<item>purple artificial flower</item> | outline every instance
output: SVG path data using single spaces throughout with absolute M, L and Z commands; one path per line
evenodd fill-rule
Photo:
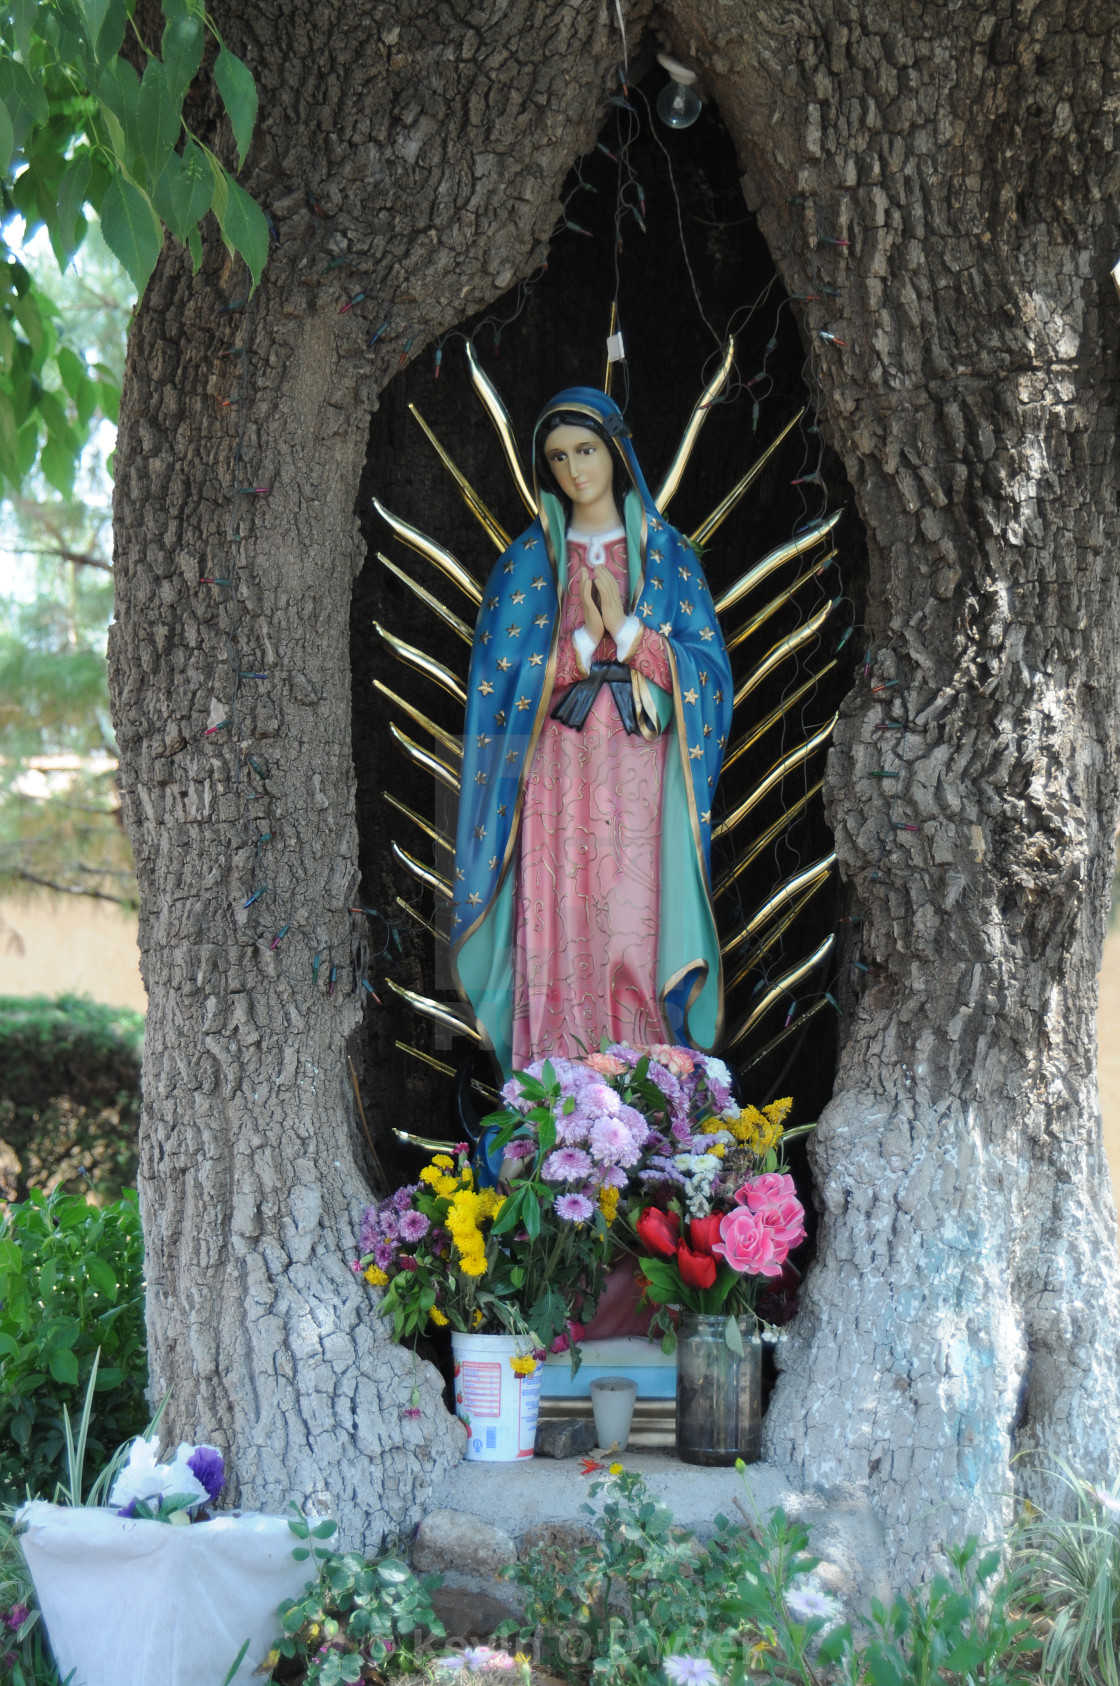
M 594 1185 L 595 1189 L 609 1187 L 615 1188 L 621 1191 L 626 1188 L 628 1181 L 627 1173 L 618 1166 L 598 1167 Z
M 683 1185 L 685 1181 L 683 1174 L 675 1167 L 671 1165 L 661 1165 L 640 1170 L 637 1174 L 639 1180 L 645 1184 L 653 1184 L 662 1183 Z
M 567 1193 L 559 1197 L 555 1203 L 556 1214 L 563 1220 L 574 1223 L 585 1223 L 592 1217 L 594 1210 L 592 1203 L 585 1195 L 577 1193 Z
M 587 1154 L 579 1148 L 567 1146 L 559 1148 L 551 1153 L 545 1161 L 541 1173 L 546 1182 L 573 1182 L 585 1180 L 592 1170 L 591 1161 Z
M 533 1156 L 537 1150 L 537 1143 L 529 1137 L 518 1137 L 508 1142 L 503 1150 L 505 1157 L 515 1160 L 520 1160 Z
M 625 1041 L 609 1045 L 605 1052 L 611 1056 L 623 1060 L 633 1068 L 638 1065 L 641 1055 Z
M 592 1127 L 589 1137 L 590 1152 L 595 1160 L 602 1164 L 614 1164 L 629 1168 L 637 1165 L 641 1150 L 649 1134 L 648 1126 L 638 1113 L 630 1107 L 621 1107 L 618 1116 L 600 1118 Z
M 16 1603 L 4 1618 L 5 1624 L 13 1631 L 18 1630 L 28 1618 L 30 1613 L 29 1607 L 22 1603 Z
M 384 1202 L 379 1210 L 378 1217 L 379 1234 L 383 1238 L 392 1240 L 398 1238 L 400 1234 L 400 1216 L 390 1202 Z
M 187 1461 L 187 1467 L 206 1490 L 211 1503 L 215 1502 L 225 1483 L 225 1472 L 223 1456 L 217 1448 L 207 1445 L 199 1445 Z
M 400 1236 L 402 1240 L 411 1243 L 419 1242 L 428 1232 L 431 1227 L 430 1219 L 422 1213 L 410 1210 L 402 1213 L 400 1219 Z
M 359 1231 L 359 1251 L 364 1255 L 372 1251 L 377 1238 L 377 1208 L 373 1206 L 367 1206 L 363 1211 Z
M 732 1095 L 732 1080 L 730 1070 L 722 1060 L 710 1055 L 699 1055 L 698 1058 L 705 1075 L 713 1109 L 721 1113 L 730 1103 Z
M 378 1240 L 371 1249 L 375 1265 L 382 1270 L 387 1270 L 389 1266 L 395 1259 L 397 1250 L 391 1242 Z
M 411 1210 L 412 1197 L 421 1186 L 417 1183 L 399 1188 L 390 1198 L 390 1202 L 394 1211 L 402 1216 Z

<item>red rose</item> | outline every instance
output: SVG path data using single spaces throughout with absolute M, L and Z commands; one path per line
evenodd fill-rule
M 677 1250 L 677 1262 L 683 1283 L 690 1288 L 705 1289 L 713 1286 L 716 1280 L 717 1270 L 716 1259 L 709 1254 L 693 1252 L 682 1240 Z
M 720 1230 L 721 1214 L 714 1213 L 706 1217 L 692 1219 L 690 1223 L 690 1237 L 692 1249 L 703 1254 L 712 1254 L 714 1243 L 720 1239 Z
M 642 1211 L 635 1225 L 639 1237 L 650 1252 L 671 1258 L 676 1253 L 680 1229 L 680 1220 L 677 1214 L 654 1208 L 647 1208 Z

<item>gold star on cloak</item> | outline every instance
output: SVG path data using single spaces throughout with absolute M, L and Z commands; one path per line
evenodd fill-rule
M 684 694 L 684 699 L 687 703 L 696 704 L 698 700 L 698 694 L 695 689 L 690 687 L 689 691 Z
M 542 613 L 534 619 L 533 626 L 540 628 L 546 628 L 548 624 L 548 619 L 547 615 Z
M 507 764 L 512 765 L 516 764 L 517 758 L 517 751 L 511 750 L 506 754 L 505 759 Z
M 535 653 L 529 656 L 529 664 L 535 666 L 541 665 L 543 661 L 543 655 L 539 653 Z
M 480 906 L 482 902 L 481 894 L 475 892 L 468 894 L 468 904 L 472 906 Z
M 507 805 L 503 803 L 497 807 L 497 813 L 499 817 L 505 817 L 507 814 Z
M 505 710 L 499 710 L 495 717 L 495 722 L 496 726 L 501 727 L 505 725 L 507 717 Z
M 699 673 L 699 679 L 702 686 L 706 686 L 708 679 L 708 674 L 706 670 L 701 670 Z
M 491 682 L 487 680 L 483 680 L 478 687 L 480 694 L 487 697 L 493 693 L 494 688 Z
M 709 810 L 702 813 L 700 817 L 703 824 L 710 824 L 711 817 L 710 810 Z
M 488 865 L 488 870 L 492 872 L 497 869 L 498 861 L 497 855 L 490 857 Z
M 455 877 L 456 881 L 465 881 L 465 874 L 463 870 L 456 868 L 455 871 Z
M 543 576 L 535 576 L 531 583 L 533 589 L 538 590 L 542 589 L 544 587 L 545 581 Z
M 718 689 L 715 694 L 715 703 L 718 705 L 723 703 L 724 695 L 721 689 Z
M 661 578 L 657 577 L 653 577 L 651 580 L 651 584 L 652 588 L 659 591 L 663 589 L 663 582 Z
M 668 638 L 671 634 L 671 623 L 667 622 L 663 622 L 659 626 L 658 630 L 661 635 Z
M 652 618 L 653 612 L 651 605 L 647 603 L 643 603 L 638 611 L 640 615 L 647 619 Z
M 683 613 L 691 616 L 693 612 L 693 604 L 688 600 L 682 600 L 680 607 Z
M 506 636 L 510 638 L 518 637 L 521 629 L 517 624 L 513 624 L 506 628 Z
M 520 590 L 512 594 L 511 600 L 512 604 L 518 606 L 525 601 L 525 592 Z
M 703 729 L 703 735 L 707 737 L 712 735 L 712 726 L 706 724 Z
M 487 607 L 489 610 L 493 610 L 497 608 L 500 600 L 498 596 L 493 596 L 488 601 Z
M 517 703 L 517 707 L 518 711 L 524 711 L 528 709 L 530 705 L 530 699 L 526 696 L 519 696 Z
M 481 643 L 484 645 L 488 644 L 492 636 L 491 632 L 487 630 L 483 632 L 479 635 Z
M 512 666 L 511 659 L 503 657 L 498 659 L 496 664 L 499 670 L 504 672 L 509 670 Z
M 485 772 L 479 771 L 474 778 L 477 785 L 485 785 L 487 781 L 487 776 Z
M 699 746 L 690 746 L 689 753 L 691 759 L 702 759 L 702 748 Z
M 480 734 L 477 738 L 477 747 L 480 749 L 485 748 L 492 741 L 490 737 L 485 734 Z
M 690 571 L 686 568 L 682 566 L 679 571 L 681 579 L 688 581 L 692 577 Z
M 505 574 L 511 574 L 514 572 L 515 564 L 512 558 L 506 562 L 503 570 Z
M 524 551 L 528 552 L 534 550 L 537 546 L 538 541 L 534 538 L 530 538 L 525 541 L 523 547 Z
M 484 840 L 486 833 L 486 827 L 479 825 L 474 828 L 474 836 L 475 840 Z
M 701 641 L 709 641 L 714 637 L 714 633 L 713 629 L 709 627 L 701 630 L 700 635 Z

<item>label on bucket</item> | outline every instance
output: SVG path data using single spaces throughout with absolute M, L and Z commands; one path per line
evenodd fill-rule
M 462 1401 L 471 1417 L 499 1417 L 501 1413 L 502 1367 L 500 1363 L 474 1360 L 463 1360 L 461 1367 L 460 1389 L 463 1397 Z

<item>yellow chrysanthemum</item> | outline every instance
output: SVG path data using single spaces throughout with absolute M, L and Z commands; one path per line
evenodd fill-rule
M 374 1265 L 370 1265 L 363 1273 L 366 1281 L 372 1286 L 385 1286 L 389 1280 L 387 1273 Z
M 774 1126 L 781 1127 L 792 1109 L 793 1097 L 784 1097 L 773 1102 L 762 1109 L 767 1120 Z
M 620 1197 L 618 1188 L 605 1187 L 600 1189 L 598 1196 L 598 1205 L 608 1225 L 613 1222 L 616 1216 Z
M 462 1273 L 469 1276 L 476 1277 L 483 1275 L 487 1269 L 486 1257 L 484 1252 L 477 1253 L 471 1252 L 463 1256 L 460 1261 L 459 1267 Z
M 445 1327 L 449 1325 L 449 1320 L 445 1314 L 437 1307 L 433 1306 L 429 1314 L 432 1322 L 438 1327 Z
M 522 1376 L 530 1376 L 536 1373 L 537 1361 L 532 1355 L 515 1355 L 510 1358 L 510 1365 L 515 1374 Z
M 434 1157 L 431 1164 L 446 1170 L 454 1170 L 455 1166 L 455 1162 L 449 1155 L 443 1154 L 439 1154 Z
M 485 1219 L 493 1219 L 499 1214 L 504 1203 L 504 1198 L 495 1188 L 488 1188 L 479 1192 L 477 1198 L 480 1204 L 480 1216 Z
M 442 1179 L 442 1173 L 434 1164 L 423 1167 L 419 1173 L 419 1181 L 434 1185 Z
M 624 1472 L 624 1468 L 623 1464 L 619 1462 L 614 1462 L 609 1467 L 609 1474 L 616 1476 Z
M 724 1143 L 715 1143 L 705 1149 L 706 1155 L 722 1159 L 726 1151 L 726 1147 Z
M 476 1308 L 472 1317 L 472 1328 L 477 1329 L 484 1321 L 484 1315 L 482 1311 Z
M 709 1135 L 718 1133 L 726 1127 L 725 1121 L 719 1115 L 705 1119 L 701 1125 L 701 1133 Z

